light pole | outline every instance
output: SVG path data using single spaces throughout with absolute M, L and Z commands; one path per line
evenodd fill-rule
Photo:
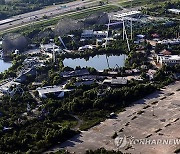
M 152 106 L 153 110 L 153 116 L 155 116 L 154 110 L 154 106 Z

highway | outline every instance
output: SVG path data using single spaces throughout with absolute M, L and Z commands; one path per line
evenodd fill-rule
M 46 7 L 46 8 L 35 11 L 22 14 L 15 16 L 12 17 L 5 20 L 0 20 L 0 29 L 1 33 L 9 31 L 19 27 L 32 24 L 39 21 L 45 20 L 47 20 L 42 17 L 46 16 L 49 19 L 57 16 L 62 15 L 62 16 L 69 13 L 76 13 L 79 7 L 80 8 L 84 8 L 79 11 L 82 11 L 88 8 L 92 8 L 101 7 L 98 3 L 102 0 L 77 0 L 75 1 L 64 4 L 54 5 Z M 119 0 L 108 0 L 108 4 L 104 4 L 103 6 L 109 5 L 110 4 L 115 5 L 121 8 L 125 11 L 125 10 L 127 11 L 128 10 L 124 8 L 118 4 L 116 3 L 119 3 Z M 123 0 L 120 2 L 130 1 L 132 0 Z
M 55 5 L 39 10 L 23 14 L 11 17 L 11 18 L 5 20 L 1 20 L 0 23 L 0 29 L 1 31 L 6 30 L 10 28 L 13 28 L 19 25 L 27 24 L 28 23 L 32 23 L 39 20 L 43 18 L 43 16 L 52 17 L 62 14 L 74 11 L 78 10 L 76 9 L 78 8 L 90 6 L 94 6 L 98 4 L 99 1 L 86 0 L 86 1 L 79 0 L 68 3 L 59 5 Z

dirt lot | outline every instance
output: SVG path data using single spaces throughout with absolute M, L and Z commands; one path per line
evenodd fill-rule
M 87 131 L 83 131 L 81 134 L 76 136 L 60 145 L 53 148 L 52 151 L 56 151 L 61 148 L 64 148 L 73 153 L 81 154 L 82 153 L 89 149 L 95 149 L 103 147 L 109 150 L 119 150 L 123 152 L 127 152 L 135 154 L 141 154 L 139 153 L 148 154 L 170 154 L 174 152 L 180 145 L 168 144 L 157 144 L 150 145 L 134 144 L 130 146 L 126 146 L 119 149 L 112 138 L 113 132 L 117 132 L 119 136 L 133 137 L 137 139 L 148 139 L 152 140 L 163 139 L 180 139 L 180 133 L 179 129 L 180 123 L 180 91 L 176 90 L 180 88 L 180 82 L 177 82 L 168 86 L 164 89 L 160 91 L 154 93 L 145 98 L 140 100 L 136 102 L 131 106 L 126 108 L 126 111 L 119 113 L 117 117 L 113 119 L 108 119 L 100 124 L 92 128 Z

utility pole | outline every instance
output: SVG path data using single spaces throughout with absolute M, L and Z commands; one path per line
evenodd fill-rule
M 123 41 L 125 39 L 124 35 L 125 37 L 125 24 L 124 19 L 122 19 L 123 23 L 123 33 L 122 35 L 123 39 L 122 37 Z
M 52 62 L 55 63 L 56 62 L 56 58 L 55 53 L 56 55 L 55 50 L 55 44 L 54 39 L 49 40 L 51 41 L 53 49 L 52 54 Z
M 56 61 L 56 57 L 55 53 L 56 55 L 55 51 L 54 42 L 53 44 L 53 58 L 52 56 L 53 60 L 53 63 L 57 62 Z
M 131 24 L 130 28 L 131 26 L 131 41 L 133 38 L 133 31 L 132 22 L 132 18 L 131 16 L 130 26 Z M 131 1 L 131 12 L 132 10 L 132 0 Z
M 109 34 L 109 30 L 110 22 L 110 17 L 108 15 L 109 19 L 108 25 L 106 38 L 105 43 L 105 50 L 107 47 L 107 42 Z M 108 58 L 106 54 L 107 65 L 108 63 L 108 68 L 110 68 Z
M 109 35 L 109 31 L 110 21 L 110 16 L 109 19 L 108 25 L 106 38 L 105 45 L 105 50 L 107 46 L 107 40 Z
M 131 41 L 133 38 L 133 32 L 132 21 L 132 17 L 130 23 L 131 21 Z
M 123 27 L 124 31 L 123 29 L 124 32 L 127 44 L 128 50 L 130 53 L 130 48 L 129 41 L 125 27 L 125 24 L 123 24 L 124 29 Z M 124 20 L 123 19 L 123 21 L 124 21 Z
M 152 106 L 153 110 L 153 116 L 155 116 L 154 110 L 154 106 Z

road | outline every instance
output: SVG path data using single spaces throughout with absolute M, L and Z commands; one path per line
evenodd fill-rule
M 43 19 L 44 16 L 47 16 L 47 18 L 51 18 L 60 15 L 64 15 L 70 12 L 76 12 L 77 10 L 77 8 L 91 8 L 99 6 L 99 2 L 102 0 L 79 0 L 75 1 L 64 4 L 50 6 L 46 8 L 39 10 L 27 13 L 22 14 L 20 15 L 14 16 L 5 20 L 1 20 L 0 23 L 0 28 L 1 32 L 6 31 L 10 30 L 8 29 L 13 29 L 19 26 L 27 25 L 28 24 L 32 24 Z M 122 7 L 122 6 L 118 4 L 119 2 L 119 0 L 110 0 L 107 2 L 109 3 L 104 5 L 108 5 L 110 4 L 115 5 L 127 11 L 128 10 Z M 131 0 L 124 0 L 121 2 L 129 1 Z
M 103 147 L 109 150 L 119 150 L 125 153 L 142 154 L 168 154 L 173 153 L 176 149 L 180 148 L 180 141 L 179 145 L 173 144 L 146 144 L 148 145 L 137 144 L 130 146 L 126 146 L 122 148 L 118 148 L 115 144 L 115 140 L 111 137 L 116 131 L 120 137 L 126 136 L 127 137 L 133 137 L 137 139 L 147 139 L 151 140 L 166 139 L 180 139 L 180 133 L 179 129 L 180 123 L 180 115 L 179 111 L 180 101 L 180 91 L 177 89 L 180 89 L 180 81 L 166 87 L 160 91 L 158 91 L 142 99 L 137 101 L 130 106 L 126 108 L 126 110 L 118 114 L 117 118 L 112 119 L 108 119 L 96 126 L 92 128 L 87 131 L 83 131 L 78 135 L 61 144 L 56 146 L 50 150 L 45 153 L 53 152 L 63 148 L 73 153 L 80 154 L 84 154 L 86 150 L 92 149 L 93 150 Z
M 19 15 L 13 17 L 8 19 L 8 21 L 13 21 L 0 25 L 0 30 L 6 30 L 13 27 L 27 23 L 33 23 L 33 22 L 43 18 L 44 15 L 48 17 L 52 17 L 57 15 L 67 13 L 65 12 L 75 11 L 77 8 L 86 7 L 90 5 L 96 4 L 96 6 L 98 1 L 86 0 L 87 1 L 78 0 L 65 4 L 57 5 L 46 8 L 39 10 L 23 14 Z M 0 23 L 4 23 L 6 21 L 0 21 Z

